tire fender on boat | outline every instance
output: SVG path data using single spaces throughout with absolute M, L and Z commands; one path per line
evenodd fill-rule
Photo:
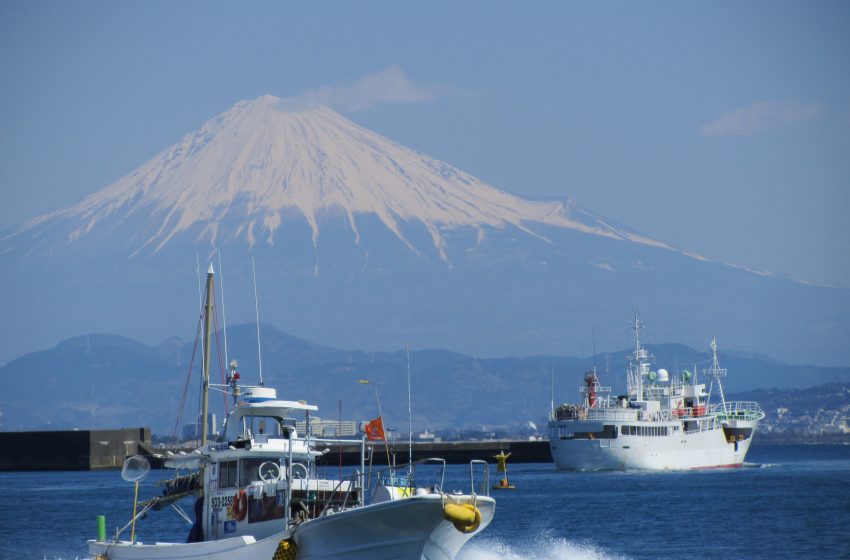
M 443 513 L 444 518 L 452 523 L 457 530 L 462 533 L 471 533 L 478 529 L 481 523 L 481 512 L 477 507 L 470 503 L 460 504 L 449 503 L 444 506 Z

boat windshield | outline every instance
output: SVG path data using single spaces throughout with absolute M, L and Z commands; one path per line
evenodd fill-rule
M 249 416 L 233 419 L 237 421 L 227 423 L 225 434 L 226 441 L 234 441 L 238 439 L 256 438 L 261 435 L 267 438 L 288 438 L 290 433 L 294 427 L 294 422 L 290 419 L 286 419 L 275 416 Z

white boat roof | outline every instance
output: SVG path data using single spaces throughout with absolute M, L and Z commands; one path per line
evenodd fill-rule
M 260 415 L 271 415 L 278 414 L 283 410 L 317 411 L 319 407 L 299 401 L 290 401 L 273 399 L 257 402 L 245 402 L 239 403 L 233 413 L 244 412 Z

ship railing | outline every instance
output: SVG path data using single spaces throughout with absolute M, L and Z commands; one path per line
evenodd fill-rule
M 688 434 L 715 430 L 721 427 L 717 417 L 715 414 L 710 414 L 705 416 L 692 418 L 685 425 L 683 429 L 684 433 Z
M 727 401 L 727 402 L 715 404 L 712 411 L 722 420 L 760 420 L 764 418 L 765 414 L 758 404 L 752 401 Z
M 709 409 L 704 405 L 697 405 L 697 406 L 681 408 L 675 408 L 671 409 L 671 414 L 672 418 L 677 419 L 700 418 L 707 416 L 709 414 L 716 412 L 714 409 Z
M 594 392 L 598 394 L 609 393 L 613 390 L 610 386 L 596 386 L 591 392 L 591 388 L 584 386 L 586 387 L 580 387 L 580 393 L 585 393 Z
M 572 404 L 564 404 L 555 409 L 552 414 L 553 420 L 559 421 L 562 420 L 582 420 L 586 418 L 586 410 L 583 406 Z
M 622 409 L 600 408 L 592 408 L 590 409 L 586 409 L 585 419 L 589 420 L 606 421 L 635 421 L 638 417 L 638 409 Z

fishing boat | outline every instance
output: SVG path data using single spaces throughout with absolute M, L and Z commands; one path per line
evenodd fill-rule
M 634 350 L 628 357 L 626 394 L 612 398 L 610 387 L 602 386 L 595 367 L 585 374 L 585 384 L 580 390 L 584 397 L 582 404 L 563 404 L 551 410 L 548 427 L 551 452 L 557 468 L 561 470 L 614 470 L 637 469 L 665 470 L 738 467 L 742 466 L 759 421 L 765 417 L 757 402 L 731 402 L 725 400 L 722 382 L 728 371 L 719 365 L 716 339 L 711 340 L 712 366 L 703 370 L 703 377 L 710 383 L 700 382 L 696 369 L 671 375 L 665 368 L 653 369 L 653 356 L 641 345 L 640 334 L 643 327 L 637 313 L 632 326 L 635 338 Z M 715 386 L 720 402 L 712 402 Z
M 468 491 L 447 491 L 444 487 L 446 463 L 441 459 L 430 459 L 379 470 L 366 469 L 366 439 L 361 437 L 361 466 L 348 477 L 328 478 L 319 474 L 318 459 L 328 451 L 324 447 L 342 440 L 312 437 L 309 420 L 318 407 L 302 401 L 280 400 L 274 388 L 244 385 L 233 361 L 223 387 L 235 405 L 226 418 L 222 434 L 214 440 L 207 437 L 207 405 L 209 381 L 210 316 L 213 308 L 213 271 L 211 266 L 207 278 L 204 330 L 204 372 L 202 404 L 202 432 L 200 446 L 191 453 L 172 455 L 164 464 L 183 474 L 168 481 L 162 495 L 141 503 L 128 524 L 109 540 L 104 534 L 88 542 L 90 556 L 103 560 L 144 559 L 310 560 L 347 559 L 452 560 L 465 543 L 492 522 L 496 503 L 489 495 L 489 473 L 486 461 L 470 462 Z M 138 542 L 135 538 L 135 523 L 151 511 L 171 508 L 180 512 L 185 524 L 191 523 L 186 542 Z M 194 519 L 184 513 L 177 502 L 186 498 L 194 500 Z M 303 416 L 306 428 L 301 433 L 295 428 L 299 416 Z M 131 538 L 122 540 L 121 533 L 132 527 Z M 423 470 L 431 477 L 423 485 Z

